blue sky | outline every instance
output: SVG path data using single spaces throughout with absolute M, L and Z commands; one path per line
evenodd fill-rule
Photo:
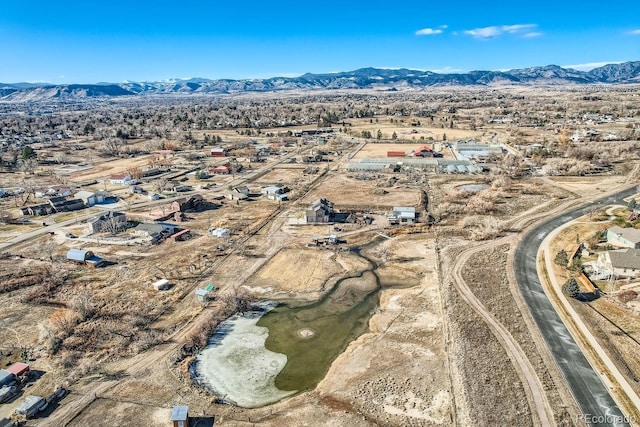
M 346 71 L 364 67 L 410 68 L 447 72 L 487 69 L 497 70 L 552 64 L 565 66 L 640 60 L 640 2 L 633 1 L 613 4 L 591 1 L 540 0 L 534 3 L 503 1 L 379 1 L 357 2 L 326 0 L 322 2 L 296 1 L 167 1 L 163 0 L 57 1 L 0 0 L 0 82 L 45 81 L 55 83 L 121 82 L 125 80 L 150 81 L 190 77 L 225 78 L 248 78 L 298 75 L 308 72 Z

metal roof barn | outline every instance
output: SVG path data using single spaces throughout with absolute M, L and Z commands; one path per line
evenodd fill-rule
M 71 248 L 67 253 L 67 259 L 75 261 L 80 261 L 84 262 L 85 260 L 89 258 L 93 255 L 90 251 L 81 249 L 77 249 Z
M 14 374 L 6 370 L 2 369 L 0 369 L 0 387 L 5 385 L 9 385 L 13 383 L 15 380 Z
M 35 414 L 40 406 L 44 400 L 42 397 L 36 396 L 27 396 L 23 402 L 16 408 L 15 412 L 19 414 L 25 414 L 29 418 Z

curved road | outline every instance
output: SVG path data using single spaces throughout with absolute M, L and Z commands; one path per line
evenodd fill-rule
M 588 213 L 593 207 L 625 203 L 621 200 L 636 193 L 638 188 L 634 187 L 598 200 L 546 221 L 532 229 L 522 240 L 515 253 L 514 262 L 515 275 L 521 292 L 533 318 L 534 319 L 570 389 L 585 416 L 584 421 L 591 425 L 598 426 L 603 425 L 628 426 L 623 414 L 596 372 L 584 355 L 547 297 L 544 291 L 537 273 L 537 253 L 545 237 L 555 229 L 565 223 Z

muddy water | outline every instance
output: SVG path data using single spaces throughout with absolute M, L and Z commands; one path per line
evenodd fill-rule
M 280 390 L 286 391 L 311 389 L 317 385 L 327 372 L 333 360 L 347 347 L 350 342 L 366 332 L 369 319 L 378 305 L 380 282 L 373 268 L 356 277 L 343 279 L 338 282 L 331 291 L 316 303 L 299 307 L 280 305 L 266 314 L 258 321 L 257 325 L 268 328 L 269 333 L 264 345 L 269 351 L 287 355 L 287 362 L 285 366 L 275 378 L 275 386 Z

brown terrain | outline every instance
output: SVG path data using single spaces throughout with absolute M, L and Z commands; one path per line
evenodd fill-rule
M 519 292 L 513 273 L 513 254 L 521 236 L 533 224 L 619 186 L 637 183 L 637 115 L 612 109 L 632 96 L 623 92 L 600 93 L 616 121 L 599 124 L 533 126 L 548 115 L 550 101 L 561 94 L 577 106 L 565 118 L 580 122 L 583 110 L 595 106 L 580 93 L 567 90 L 504 89 L 503 104 L 528 111 L 516 125 L 489 121 L 505 109 L 494 102 L 492 93 L 456 92 L 457 101 L 424 92 L 406 102 L 392 94 L 374 101 L 361 95 L 303 99 L 308 107 L 299 112 L 278 97 L 216 101 L 216 126 L 192 131 L 178 120 L 159 119 L 158 114 L 207 114 L 188 104 L 151 105 L 140 110 L 155 133 L 121 140 L 99 134 L 75 136 L 60 143 L 34 142 L 38 162 L 4 167 L 2 185 L 13 194 L 0 200 L 0 368 L 24 359 L 40 374 L 16 399 L 0 405 L 0 419 L 9 417 L 26 395 L 48 396 L 59 385 L 70 393 L 25 425 L 90 427 L 126 423 L 133 419 L 140 425 L 168 425 L 172 405 L 188 404 L 191 416 L 220 425 L 430 426 L 435 425 L 581 425 L 578 407 L 548 351 Z M 341 279 L 368 268 L 356 250 L 378 263 L 377 274 L 385 284 L 365 333 L 350 342 L 315 388 L 262 408 L 246 409 L 224 403 L 192 381 L 187 367 L 220 322 L 260 299 L 300 304 L 318 300 Z M 638 297 L 629 292 L 640 286 L 626 281 L 605 296 L 587 303 L 571 299 L 570 304 L 638 393 Z M 470 137 L 483 144 L 502 144 L 501 155 L 476 161 L 487 170 L 479 174 L 434 173 L 417 170 L 354 172 L 345 169 L 350 156 L 386 158 L 386 151 L 412 151 L 425 144 L 441 150 L 446 160 L 454 157 L 447 144 Z M 53 184 L 108 192 L 114 197 L 110 208 L 127 213 L 130 229 L 92 233 L 87 222 L 105 210 L 107 205 L 34 217 L 22 225 L 20 208 L 48 202 L 34 191 Z M 304 210 L 320 197 L 330 200 L 338 212 L 354 214 L 359 220 L 348 224 L 304 224 Z M 331 111 L 334 102 L 349 108 L 371 108 L 374 119 L 344 116 L 327 136 L 294 134 L 318 128 L 314 118 Z M 612 218 L 604 209 L 551 242 L 551 253 L 574 247 L 577 234 L 585 240 Z M 153 245 L 132 227 L 159 217 L 191 232 L 185 241 L 168 238 Z M 240 126 L 238 117 L 250 117 L 256 108 L 267 118 L 279 112 L 288 117 L 297 114 L 296 124 L 279 127 Z M 139 179 L 146 194 L 133 194 L 129 187 L 109 183 L 110 174 L 161 170 L 161 174 Z M 66 261 L 69 248 L 86 249 L 109 262 L 102 269 Z M 418 224 L 390 226 L 386 217 L 394 206 L 416 207 Z M 262 187 L 279 183 L 290 188 L 289 201 L 278 202 L 259 195 Z M 617 143 L 569 138 L 591 128 L 621 136 Z M 197 195 L 209 202 L 175 215 L 170 202 Z M 233 173 L 199 178 L 194 174 L 230 162 Z M 210 157 L 207 137 L 229 150 L 225 158 Z M 69 174 L 54 172 L 60 165 L 90 163 L 91 168 Z M 334 234 L 345 242 L 311 247 L 311 239 Z M 211 283 L 215 287 L 208 302 L 197 301 L 193 292 Z M 233 187 L 249 186 L 249 199 L 228 199 Z M 407 117 L 392 110 L 401 101 L 417 112 Z M 167 278 L 172 288 L 158 292 L 150 284 Z M 229 237 L 212 237 L 210 227 L 228 228 Z M 572 273 L 558 266 L 552 273 L 564 282 Z M 304 157 L 324 152 L 322 162 L 304 163 Z M 123 120 L 126 110 L 96 111 Z M 191 188 L 183 194 L 170 190 L 173 181 Z M 261 159 L 250 140 L 270 148 Z M 433 112 L 423 117 L 425 107 L 438 100 Z M 607 146 L 608 154 L 603 157 L 596 142 Z M 150 201 L 151 192 L 164 196 Z

